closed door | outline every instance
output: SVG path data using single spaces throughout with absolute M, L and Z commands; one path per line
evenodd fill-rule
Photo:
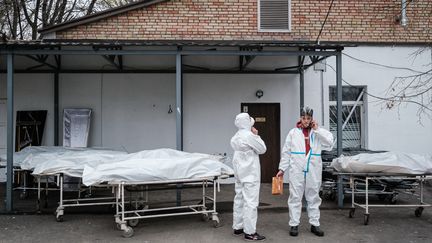
M 241 112 L 246 112 L 255 119 L 255 123 L 254 127 L 259 131 L 259 134 L 264 141 L 267 147 L 266 154 L 260 155 L 261 171 L 261 182 L 266 183 L 270 183 L 273 176 L 277 173 L 280 157 L 280 103 L 241 103 Z

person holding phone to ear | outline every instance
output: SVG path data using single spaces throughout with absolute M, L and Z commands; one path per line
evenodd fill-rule
M 331 150 L 333 145 L 333 135 L 327 130 L 318 126 L 318 123 L 313 118 L 313 110 L 308 107 L 303 107 L 300 112 L 300 118 L 295 127 L 288 133 L 283 148 L 279 165 L 279 172 L 275 175 L 281 178 L 288 169 L 289 189 L 290 194 L 288 201 L 289 213 L 290 219 L 289 223 L 290 227 L 290 236 L 298 236 L 298 228 L 300 221 L 303 193 L 307 202 L 307 210 L 311 227 L 311 232 L 318 236 L 324 236 L 324 232 L 320 229 L 320 225 L 319 221 L 320 215 L 319 207 L 321 203 L 321 199 L 319 196 L 319 191 L 321 186 L 322 170 L 321 150 Z
M 243 236 L 246 241 L 265 241 L 265 237 L 257 233 L 256 229 L 257 217 L 257 209 L 259 202 L 260 180 L 260 166 L 259 155 L 266 153 L 266 146 L 264 142 L 258 134 L 258 130 L 253 127 L 254 123 L 254 119 L 247 113 L 239 113 L 236 117 L 234 122 L 238 130 L 231 140 L 231 145 L 234 151 L 233 160 L 233 166 L 235 178 L 235 193 L 233 209 L 233 235 L 238 236 Z

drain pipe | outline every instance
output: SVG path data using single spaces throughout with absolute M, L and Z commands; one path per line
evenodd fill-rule
M 402 6 L 400 21 L 401 26 L 406 27 L 408 23 L 408 19 L 406 13 L 407 4 L 407 0 L 401 0 L 401 8 Z
M 321 126 L 325 127 L 324 126 L 325 122 L 324 121 L 325 117 L 324 119 L 324 74 L 323 76 L 324 70 L 320 70 L 320 75 L 321 91 Z

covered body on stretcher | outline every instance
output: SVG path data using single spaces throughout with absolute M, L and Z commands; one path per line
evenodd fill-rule
M 83 168 L 85 164 L 90 164 L 99 163 L 103 161 L 109 161 L 117 156 L 126 154 L 126 152 L 97 148 L 75 148 L 56 146 L 29 146 L 18 152 L 15 152 L 13 158 L 13 163 L 14 173 L 18 179 L 17 183 L 19 186 L 13 189 L 22 190 L 22 199 L 26 197 L 27 190 L 38 190 L 39 199 L 40 201 L 40 178 L 44 176 L 46 183 L 49 181 L 47 176 L 63 174 L 73 177 L 81 177 Z M 28 174 L 33 174 L 38 180 L 38 187 L 31 187 L 31 183 L 27 181 Z M 2 162 L 0 164 L 6 166 L 6 155 L 1 157 Z M 42 190 L 48 191 L 48 186 Z
M 349 178 L 349 192 L 351 195 L 351 208 L 349 216 L 354 217 L 355 207 L 365 208 L 364 224 L 369 224 L 369 208 L 376 207 L 412 207 L 416 208 L 415 213 L 417 217 L 421 216 L 424 207 L 431 207 L 430 203 L 425 202 L 424 197 L 424 181 L 432 179 L 432 157 L 428 155 L 422 155 L 409 153 L 395 152 L 383 152 L 385 153 L 365 154 L 361 154 L 353 156 L 342 156 L 333 160 L 331 166 L 337 170 L 337 175 Z M 396 205 L 396 196 L 400 193 L 411 196 L 411 200 L 418 200 L 418 203 L 402 204 Z M 369 203 L 369 194 L 376 194 L 381 201 L 387 197 L 390 199 L 391 204 L 379 203 Z M 360 203 L 354 199 L 359 195 L 364 196 L 364 203 Z
M 168 149 L 163 149 L 147 150 L 129 154 L 119 151 L 84 148 L 76 149 L 54 147 L 50 150 L 49 148 L 36 148 L 32 151 L 28 151 L 25 159 L 20 161 L 20 165 L 33 170 L 33 175 L 38 177 L 50 175 L 59 175 L 60 179 L 60 195 L 59 206 L 57 209 L 56 217 L 58 221 L 63 221 L 64 207 L 77 206 L 86 206 L 108 204 L 116 204 L 114 197 L 106 198 L 107 202 L 92 202 L 90 198 L 67 200 L 63 200 L 63 175 L 71 176 L 81 178 L 83 183 L 87 186 L 100 186 L 117 187 L 121 184 L 151 183 L 158 182 L 162 184 L 168 181 L 182 181 L 189 184 L 191 179 L 203 184 L 214 183 L 219 178 L 228 176 L 233 174 L 232 169 L 221 162 L 222 157 L 212 155 L 197 153 L 189 153 Z M 102 198 L 94 198 L 97 200 Z

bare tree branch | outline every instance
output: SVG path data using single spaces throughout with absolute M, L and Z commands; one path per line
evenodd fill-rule
M 88 15 L 92 13 L 94 8 L 94 6 L 96 2 L 96 0 L 92 0 L 87 10 L 86 16 L 87 15 Z

